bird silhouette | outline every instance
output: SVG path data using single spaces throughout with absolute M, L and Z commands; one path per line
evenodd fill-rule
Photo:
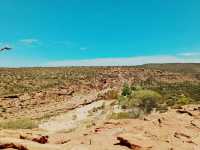
M 9 50 L 13 49 L 12 48 L 8 46 L 3 46 L 5 47 L 0 48 L 0 51 Z

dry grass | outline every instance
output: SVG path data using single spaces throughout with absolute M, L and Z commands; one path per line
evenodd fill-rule
M 1 121 L 0 124 L 0 128 L 5 129 L 30 129 L 37 128 L 37 124 L 36 121 L 34 121 L 28 118 L 22 118 L 20 119 L 15 120 L 11 120 Z

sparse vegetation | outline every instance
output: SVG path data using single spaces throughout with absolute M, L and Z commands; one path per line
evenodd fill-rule
M 182 94 L 178 100 L 177 99 L 177 104 L 180 105 L 185 105 L 189 104 L 192 100 L 188 98 L 183 95 Z
M 83 68 L 79 67 L 68 67 L 66 68 L 63 67 L 59 68 L 21 68 L 17 69 L 5 68 L 0 69 L 0 95 L 2 96 L 6 95 L 22 93 L 29 92 L 38 91 L 54 87 L 64 86 L 66 85 L 73 84 L 81 82 L 80 79 L 89 79 L 90 81 L 94 81 L 96 74 L 95 69 L 88 69 L 87 67 Z
M 162 128 L 163 132 L 169 132 L 171 137 L 182 142 L 193 134 L 187 135 L 187 133 L 195 133 L 199 125 L 198 118 L 199 105 L 195 106 L 193 105 L 185 107 L 182 105 L 195 104 L 199 104 L 200 100 L 200 82 L 194 76 L 186 76 L 179 73 L 170 73 L 165 71 L 146 69 L 134 67 L 72 67 L 64 68 L 31 68 L 9 69 L 0 69 L 0 117 L 2 121 L 0 121 L 1 138 L 8 139 L 8 144 L 19 137 L 21 141 L 26 140 L 27 143 L 33 143 L 31 140 L 36 137 L 38 139 L 49 136 L 49 143 L 44 145 L 38 144 L 39 145 L 48 147 L 52 144 L 61 148 L 74 146 L 74 143 L 88 144 L 92 144 L 94 148 L 98 145 L 94 140 L 97 138 L 107 145 L 107 138 L 113 139 L 113 133 L 117 132 L 130 142 L 135 133 L 141 133 L 141 138 L 155 142 L 156 146 L 158 139 L 151 135 L 164 138 L 155 128 Z M 175 133 L 180 127 L 185 131 L 180 131 L 180 135 L 184 138 L 175 137 Z M 34 121 L 29 118 L 13 119 L 27 116 L 35 119 Z M 195 145 L 191 143 L 186 145 L 186 150 L 188 145 L 193 146 L 197 145 L 195 140 Z M 158 113 L 147 116 L 155 111 L 160 112 Z M 17 129 L 33 129 L 35 130 L 15 130 Z M 19 134 L 26 138 L 22 140 Z M 41 129 L 34 129 L 38 127 L 38 123 Z M 12 131 L 7 132 L 7 129 L 12 129 Z M 113 119 L 122 119 L 120 120 L 111 120 Z M 114 145 L 113 149 L 117 148 Z M 131 139 L 129 141 L 129 134 Z M 14 136 L 15 138 L 9 138 Z
M 118 104 L 120 108 L 124 110 L 124 112 L 120 112 L 119 114 L 114 113 L 112 118 L 136 118 L 142 116 L 143 114 L 147 114 L 151 113 L 153 109 L 154 109 L 160 112 L 165 112 L 167 111 L 167 107 L 174 106 L 179 106 L 186 105 L 192 103 L 199 103 L 199 96 L 200 90 L 199 92 L 200 86 L 197 84 L 187 83 L 178 83 L 173 85 L 169 84 L 156 84 L 154 83 L 153 85 L 149 84 L 141 84 L 144 86 L 137 86 L 139 85 L 134 86 L 133 83 L 130 87 L 127 83 L 123 86 L 122 90 L 122 94 L 118 97 Z
M 155 69 L 167 71 L 172 72 L 176 72 L 184 74 L 187 74 L 194 75 L 194 76 L 200 73 L 200 64 L 198 63 L 168 63 L 164 64 L 146 64 L 138 67 L 140 67 L 148 69 Z
M 124 86 L 122 90 L 122 95 L 119 97 L 118 102 L 119 100 L 119 106 L 126 111 L 124 116 L 124 113 L 114 114 L 115 117 L 113 118 L 122 118 L 123 116 L 128 117 L 135 118 L 139 117 L 143 114 L 149 114 L 154 108 L 158 108 L 163 102 L 162 101 L 162 96 L 158 93 L 154 91 L 150 90 L 137 89 L 137 88 L 130 87 L 128 85 Z M 128 91 L 129 92 L 124 92 L 124 91 Z
M 126 112 L 121 112 L 117 113 L 112 113 L 111 116 L 112 119 L 126 119 L 131 118 L 130 113 Z
M 17 94 L 21 93 L 28 92 L 38 91 L 54 87 L 67 86 L 72 84 L 74 85 L 83 84 L 81 83 L 89 84 L 98 82 L 105 82 L 101 79 L 115 79 L 119 80 L 117 74 L 123 74 L 122 78 L 128 78 L 130 79 L 133 78 L 138 80 L 134 81 L 140 83 L 143 77 L 151 76 L 150 83 L 154 82 L 154 80 L 164 81 L 167 82 L 171 80 L 165 77 L 170 77 L 178 82 L 182 82 L 188 80 L 199 79 L 199 64 L 186 64 L 182 65 L 181 69 L 175 69 L 180 67 L 180 65 L 173 64 L 173 65 L 167 64 L 165 65 L 147 65 L 135 67 L 69 67 L 47 68 L 21 68 L 17 69 L 11 68 L 0 68 L 0 96 L 12 94 Z M 164 72 L 166 70 L 176 72 L 191 74 L 193 78 L 181 78 L 181 74 L 172 73 L 168 75 L 168 73 Z M 149 71 L 148 68 L 153 68 L 163 70 L 159 72 L 154 70 Z M 128 89 L 124 88 L 123 94 L 129 93 Z M 141 73 L 141 78 L 137 75 Z M 140 69 L 143 67 L 148 69 Z
M 168 106 L 172 106 L 178 104 L 183 104 L 181 105 L 192 103 L 199 103 L 200 101 L 200 84 L 198 83 L 185 82 L 183 83 L 169 84 L 165 83 L 161 83 L 156 86 L 150 86 L 147 88 L 156 91 L 162 95 L 164 100 Z M 183 101 L 183 98 L 185 102 L 180 102 Z
M 30 129 L 37 128 L 37 123 L 34 121 L 28 118 L 22 118 L 20 119 L 13 120 L 1 121 L 0 124 L 0 128 L 5 129 Z
M 163 66 L 158 66 L 157 70 L 149 69 L 147 65 L 144 70 L 141 66 L 135 67 L 69 67 L 47 68 L 24 68 L 16 69 L 0 68 L 0 102 L 2 102 L 2 106 L 0 106 L 0 115 L 5 119 L 10 116 L 15 117 L 17 112 L 26 110 L 43 105 L 45 106 L 53 101 L 62 102 L 71 97 L 78 92 L 83 93 L 91 91 L 91 89 L 95 89 L 98 91 L 110 89 L 102 95 L 100 94 L 98 98 L 107 100 L 114 99 L 118 99 L 119 107 L 125 110 L 129 110 L 133 116 L 142 116 L 140 114 L 148 114 L 155 108 L 156 110 L 164 112 L 169 107 L 184 105 L 192 103 L 200 103 L 200 83 L 198 79 L 199 73 L 198 68 L 199 64 L 190 64 L 189 66 L 195 67 L 197 69 L 192 69 L 191 74 L 182 67 L 182 69 L 174 70 L 172 66 L 161 69 Z M 43 121 L 56 114 L 57 113 L 50 114 L 48 113 L 43 116 L 37 114 Z M 18 104 L 16 107 L 14 103 L 9 103 L 10 98 Z M 166 72 L 169 68 L 173 69 L 173 72 Z M 99 108 L 96 108 L 92 111 L 98 111 Z M 120 87 L 122 87 L 121 94 L 119 91 Z M 29 101 L 31 102 L 29 106 Z

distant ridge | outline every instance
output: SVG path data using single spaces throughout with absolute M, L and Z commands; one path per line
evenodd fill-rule
M 163 64 L 147 64 L 136 66 L 139 67 L 150 69 L 156 69 L 165 71 L 174 72 L 182 73 L 187 74 L 200 74 L 200 63 L 167 63 Z

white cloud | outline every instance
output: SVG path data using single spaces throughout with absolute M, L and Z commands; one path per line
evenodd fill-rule
M 189 57 L 194 56 L 199 56 L 200 54 L 200 52 L 184 52 L 186 53 L 182 53 L 178 54 L 181 56 L 185 56 Z
M 40 41 L 37 39 L 31 38 L 29 39 L 24 39 L 20 40 L 21 43 L 29 45 L 36 44 Z
M 136 57 L 118 58 L 100 58 L 94 59 L 76 60 L 71 60 L 55 61 L 49 62 L 43 66 L 125 66 L 138 65 L 150 63 L 200 63 L 200 58 L 193 59 L 191 58 L 185 58 L 173 56 L 168 55 L 170 56 L 140 56 Z
M 164 56 L 141 56 L 135 57 L 115 58 L 98 58 L 94 59 L 74 60 L 70 60 L 56 61 L 52 61 L 48 62 L 45 60 L 37 60 L 27 59 L 13 58 L 7 57 L 4 55 L 0 55 L 0 67 L 29 67 L 34 66 L 32 67 L 41 66 L 45 67 L 68 66 L 131 66 L 144 64 L 151 63 L 200 63 L 200 57 L 194 58 L 178 56 L 170 56 L 172 55 Z

